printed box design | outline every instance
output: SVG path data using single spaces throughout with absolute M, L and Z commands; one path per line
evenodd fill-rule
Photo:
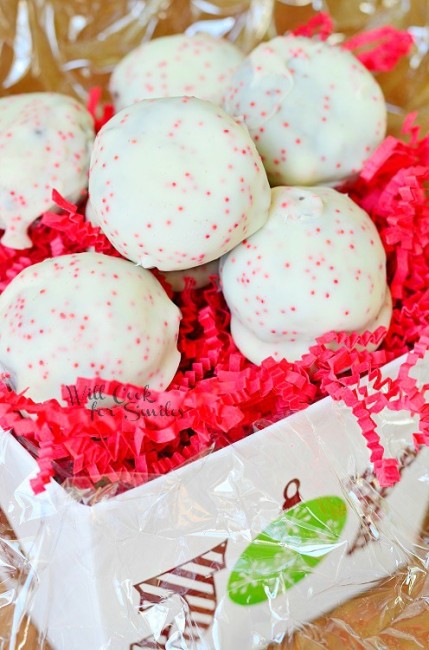
M 401 459 L 402 479 L 394 488 L 379 489 L 368 459 L 368 451 L 352 412 L 328 398 L 237 443 L 149 483 L 89 507 L 76 502 L 58 483 L 50 483 L 46 492 L 34 497 L 29 482 L 38 470 L 35 461 L 8 432 L 0 433 L 0 499 L 34 570 L 33 597 L 27 605 L 38 628 L 46 632 L 53 650 L 92 650 L 105 647 L 115 650 L 179 647 L 203 650 L 232 650 L 238 647 L 260 648 L 358 594 L 399 567 L 414 552 L 429 500 L 427 475 L 429 448 L 418 451 L 412 446 L 415 423 L 408 413 L 381 412 L 379 431 L 388 452 Z M 401 359 L 385 367 L 385 373 L 396 376 Z M 428 377 L 428 361 L 418 371 Z

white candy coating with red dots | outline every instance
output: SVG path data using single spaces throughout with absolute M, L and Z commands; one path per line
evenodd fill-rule
M 180 96 L 194 96 L 220 105 L 236 68 L 245 56 L 230 42 L 202 33 L 192 36 L 181 34 L 158 38 L 143 44 L 128 54 L 114 69 L 110 83 L 110 87 L 116 111 L 120 110 L 144 99 Z
M 219 260 L 217 259 L 212 261 L 190 269 L 185 269 L 177 271 L 159 272 L 170 286 L 174 292 L 182 292 L 185 288 L 189 277 L 193 282 L 192 286 L 195 290 L 209 285 L 211 276 L 217 276 L 219 272 Z M 86 206 L 85 217 L 93 226 L 98 226 L 95 214 L 90 201 L 88 201 Z
M 217 259 L 212 261 L 190 269 L 185 269 L 177 271 L 173 271 L 159 272 L 170 286 L 174 292 L 180 292 L 184 290 L 188 279 L 193 281 L 192 288 L 197 289 L 202 288 L 208 285 L 212 276 L 218 275 L 219 271 L 219 260 Z M 90 201 L 88 201 L 86 207 L 85 214 L 86 220 L 94 226 L 98 226 L 96 217 Z
M 90 200 L 88 200 L 85 209 L 85 218 L 91 225 L 99 227 L 98 226 L 98 224 L 93 208 L 92 208 Z
M 270 200 L 270 188 L 260 157 L 246 129 L 237 123 L 220 108 L 199 99 L 184 97 L 142 101 L 120 112 L 105 125 L 96 138 L 92 157 L 89 184 L 91 208 L 101 228 L 112 244 L 123 256 L 146 268 L 155 267 L 164 271 L 187 269 L 206 263 L 218 258 L 263 226 L 267 218 Z
M 77 201 L 87 186 L 90 154 L 94 138 L 93 119 L 84 107 L 71 97 L 53 93 L 43 92 L 11 96 L 0 99 L 0 154 L 1 162 L 0 185 L 0 229 L 6 230 L 0 242 L 6 246 L 20 250 L 33 245 L 27 233 L 28 226 L 44 212 L 54 207 L 51 190 L 55 189 L 70 201 Z
M 384 137 L 386 128 L 386 106 L 381 89 L 367 69 L 348 51 L 319 41 L 290 35 L 276 38 L 257 47 L 239 67 L 233 78 L 231 87 L 226 95 L 225 108 L 231 114 L 243 117 L 262 158 L 272 185 L 312 185 L 334 183 L 347 178 L 359 171 Z
M 179 365 L 180 355 L 176 346 L 181 313 L 169 299 L 160 284 L 151 273 L 124 260 L 95 253 L 80 253 L 48 259 L 23 270 L 8 286 L 0 297 L 0 365 L 10 373 L 13 387 L 19 392 L 26 390 L 26 395 L 37 401 L 61 397 L 61 384 L 73 384 L 78 377 L 112 379 L 129 382 L 155 390 L 167 388 Z
M 209 285 L 211 276 L 217 276 L 219 272 L 219 260 L 215 260 L 204 265 L 185 270 L 165 272 L 161 272 L 161 274 L 170 285 L 174 292 L 179 292 L 185 290 L 187 279 L 190 278 L 193 282 L 192 288 L 197 289 L 202 288 Z
M 221 260 L 220 271 L 222 289 L 232 314 L 231 332 L 236 345 L 247 358 L 258 364 L 271 355 L 276 359 L 298 360 L 314 343 L 316 338 L 330 331 L 362 332 L 368 330 L 372 331 L 381 325 L 388 327 L 392 309 L 390 293 L 386 281 L 386 257 L 378 232 L 367 214 L 345 195 L 328 188 L 304 188 L 278 187 L 272 190 L 272 202 L 269 219 L 260 231 L 243 242 Z

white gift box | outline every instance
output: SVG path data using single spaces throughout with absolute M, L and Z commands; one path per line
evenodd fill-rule
M 151 482 L 91 506 L 78 503 L 57 483 L 51 482 L 44 493 L 34 496 L 29 481 L 37 472 L 36 462 L 8 431 L 0 433 L 0 503 L 16 533 L 32 568 L 27 580 L 32 589 L 22 589 L 16 608 L 29 609 L 34 622 L 47 637 L 54 650 L 134 650 L 146 648 L 227 650 L 261 648 L 370 587 L 405 563 L 414 552 L 429 502 L 429 449 L 414 450 L 412 434 L 418 429 L 408 413 L 383 412 L 379 418 L 379 429 L 387 454 L 402 458 L 402 479 L 395 487 L 381 490 L 374 479 L 365 442 L 351 411 L 327 398 L 239 442 Z M 385 367 L 385 375 L 396 376 L 402 358 Z M 418 366 L 419 376 L 429 378 L 429 358 Z

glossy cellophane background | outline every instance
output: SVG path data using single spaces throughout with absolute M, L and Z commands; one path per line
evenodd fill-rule
M 412 55 L 401 63 L 394 72 L 379 76 L 389 106 L 391 131 L 398 132 L 404 114 L 418 110 L 421 125 L 426 124 L 429 113 L 429 0 L 312 0 L 286 0 L 282 2 L 269 0 L 0 0 L 0 94 L 4 95 L 33 90 L 53 90 L 79 96 L 84 100 L 89 87 L 96 85 L 106 86 L 112 68 L 127 52 L 143 40 L 188 29 L 200 29 L 231 38 L 247 51 L 263 38 L 281 33 L 304 22 L 319 11 L 329 12 L 335 21 L 336 31 L 334 38 L 337 42 L 357 32 L 388 24 L 409 30 L 417 43 Z
M 285 31 L 305 22 L 319 11 L 328 11 L 335 20 L 334 41 L 339 42 L 357 32 L 388 24 L 411 31 L 416 43 L 413 53 L 392 72 L 378 76 L 388 103 L 390 132 L 398 134 L 406 113 L 418 111 L 418 123 L 426 129 L 429 116 L 429 0 L 315 0 L 292 0 L 281 2 L 265 0 L 0 0 L 0 96 L 35 90 L 57 91 L 78 96 L 85 101 L 88 89 L 97 85 L 104 88 L 104 98 L 108 101 L 107 84 L 112 67 L 131 49 L 143 40 L 188 29 L 198 29 L 229 37 L 247 51 L 262 39 Z M 306 650 L 347 648 L 353 650 L 397 650 L 429 649 L 429 585 L 421 571 L 417 572 L 410 566 L 363 595 L 349 602 L 297 633 L 293 640 L 284 642 L 282 647 Z M 14 594 L 2 587 L 0 574 L 0 648 L 48 648 L 42 635 L 38 635 L 25 616 L 16 616 Z M 6 573 L 19 574 L 25 564 L 5 518 L 0 518 L 0 560 Z M 17 620 L 20 627 L 16 644 L 9 645 L 11 634 L 17 632 Z M 429 524 L 421 539 L 425 548 L 429 540 Z

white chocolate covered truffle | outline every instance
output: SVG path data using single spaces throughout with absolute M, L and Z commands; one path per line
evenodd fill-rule
M 116 111 L 144 99 L 180 96 L 193 96 L 220 105 L 235 70 L 244 57 L 238 48 L 226 40 L 202 33 L 192 36 L 181 34 L 161 37 L 142 44 L 127 55 L 114 69 L 110 83 L 110 87 Z
M 60 94 L 42 92 L 11 96 L 0 99 L 0 154 L 1 162 L 0 185 L 0 229 L 6 230 L 0 242 L 6 246 L 17 249 L 29 247 L 32 243 L 27 233 L 28 226 L 43 213 L 53 208 L 52 195 L 53 188 L 70 201 L 77 201 L 87 186 L 90 154 L 94 138 L 93 119 L 84 107 L 74 99 Z
M 142 101 L 120 112 L 103 127 L 96 139 L 92 157 L 89 183 L 90 201 L 95 218 L 111 243 L 123 256 L 146 268 L 157 268 L 163 271 L 171 271 L 195 267 L 218 258 L 263 226 L 267 218 L 270 200 L 270 188 L 260 157 L 246 129 L 237 123 L 220 108 L 199 99 L 184 97 Z
M 193 282 L 192 288 L 197 289 L 202 288 L 210 284 L 210 277 L 218 275 L 219 271 L 219 260 L 214 260 L 214 261 L 189 269 L 177 271 L 163 272 L 161 274 L 175 292 L 179 292 L 185 289 L 187 280 L 191 279 Z
M 160 274 L 171 287 L 174 292 L 180 292 L 184 290 L 188 279 L 193 280 L 193 289 L 199 289 L 209 285 L 211 277 L 219 274 L 219 260 L 214 260 L 194 268 L 165 272 L 159 271 Z M 85 219 L 94 226 L 98 226 L 94 211 L 89 200 L 85 210 Z
M 269 219 L 263 229 L 242 243 L 221 260 L 220 269 L 221 285 L 232 315 L 231 332 L 236 345 L 249 360 L 258 364 L 271 355 L 276 361 L 285 358 L 290 361 L 298 360 L 315 342 L 316 338 L 331 331 L 361 332 L 374 330 L 381 325 L 389 327 L 392 309 L 390 293 L 386 281 L 386 255 L 376 228 L 368 215 L 348 197 L 329 188 L 312 188 L 278 187 L 272 190 L 272 201 Z
M 275 38 L 258 46 L 245 60 L 234 75 L 231 87 L 226 96 L 225 107 L 230 114 L 243 117 L 245 122 L 262 158 L 272 185 L 309 185 L 337 183 L 358 172 L 385 136 L 386 124 L 386 106 L 381 89 L 367 69 L 348 51 L 317 40 L 289 35 Z
M 61 399 L 61 385 L 73 384 L 79 377 L 113 379 L 159 390 L 167 388 L 179 366 L 180 356 L 176 345 L 181 314 L 178 308 L 170 301 L 161 285 L 151 273 L 124 260 L 95 253 L 80 253 L 48 259 L 23 270 L 8 286 L 0 297 L 0 364 L 10 375 L 12 385 L 17 392 L 26 391 L 26 395 L 38 402 L 52 398 Z

